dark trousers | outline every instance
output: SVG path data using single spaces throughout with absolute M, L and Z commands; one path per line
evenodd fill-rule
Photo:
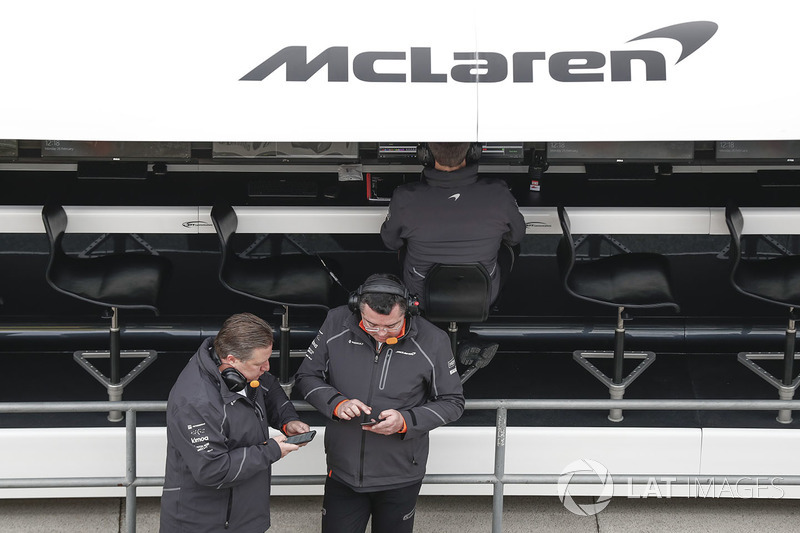
M 372 533 L 411 533 L 413 529 L 416 502 L 422 482 L 396 489 L 374 492 L 360 493 L 329 477 L 326 479 L 323 503 L 322 533 L 363 533 L 371 516 L 372 520 Z

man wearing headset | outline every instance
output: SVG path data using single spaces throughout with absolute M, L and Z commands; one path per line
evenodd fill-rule
M 427 272 L 433 264 L 442 263 L 452 264 L 481 263 L 491 278 L 491 303 L 496 300 L 513 262 L 510 248 L 520 243 L 525 235 L 526 224 L 515 200 L 504 180 L 489 178 L 479 178 L 477 161 L 480 156 L 480 145 L 467 142 L 433 142 L 419 146 L 420 158 L 425 166 L 421 181 L 400 186 L 393 193 L 387 217 L 381 228 L 381 236 L 384 243 L 390 250 L 403 250 L 403 280 L 410 292 L 422 296 Z M 498 264 L 498 255 L 502 245 L 509 247 L 508 260 Z
M 330 311 L 296 375 L 296 390 L 326 418 L 325 443 L 327 467 L 322 523 L 323 533 L 363 533 L 371 515 L 373 532 L 381 533 L 404 533 L 413 531 L 415 505 L 425 471 L 429 445 L 428 434 L 430 430 L 458 419 L 464 410 L 464 397 L 447 334 L 416 314 L 417 303 L 396 276 L 377 274 L 369 277 L 350 297 L 349 304 Z
M 161 503 L 160 533 L 184 531 L 217 532 L 228 531 L 262 533 L 270 527 L 269 503 L 271 464 L 297 449 L 298 445 L 285 442 L 287 436 L 309 431 L 308 425 L 302 422 L 275 377 L 268 373 L 273 337 L 270 325 L 250 313 L 235 314 L 226 320 L 215 338 L 206 339 L 179 376 L 169 395 L 167 409 L 167 452 L 165 481 Z M 284 432 L 269 439 L 269 426 Z

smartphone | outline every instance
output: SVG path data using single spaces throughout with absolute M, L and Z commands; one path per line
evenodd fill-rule
M 311 431 L 304 433 L 287 437 L 285 442 L 293 444 L 301 444 L 309 442 L 315 437 L 316 430 L 311 430 Z
M 361 426 L 370 426 L 374 425 L 379 422 L 378 421 L 374 419 L 373 419 L 362 422 L 361 421 Z

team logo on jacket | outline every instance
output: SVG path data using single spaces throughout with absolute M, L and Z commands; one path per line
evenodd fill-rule
M 355 345 L 363 346 L 365 344 L 362 342 L 360 342 L 352 340 L 353 339 L 348 339 L 348 342 Z
M 409 352 L 397 350 L 395 353 L 405 355 L 411 356 L 416 355 L 416 352 Z
M 454 201 L 457 201 L 460 197 L 460 193 L 456 193 L 447 198 L 450 199 L 454 199 Z

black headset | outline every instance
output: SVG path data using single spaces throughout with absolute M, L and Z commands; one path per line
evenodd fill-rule
M 420 143 L 417 147 L 417 157 L 421 164 L 427 167 L 434 167 L 435 159 L 427 143 Z M 482 151 L 482 145 L 479 143 L 471 143 L 465 157 L 468 165 L 479 161 Z
M 404 285 L 387 277 L 381 277 L 362 284 L 357 290 L 350 293 L 348 300 L 348 306 L 351 311 L 355 313 L 360 312 L 359 305 L 361 295 L 368 293 L 377 293 L 397 295 L 403 297 L 406 302 L 406 312 L 411 315 L 415 315 L 419 314 L 419 302 L 416 296 L 410 294 Z
M 209 347 L 210 356 L 219 369 L 222 380 L 231 392 L 238 392 L 245 389 L 249 381 L 237 370 L 228 363 L 222 363 L 219 357 L 216 353 L 213 347 Z

